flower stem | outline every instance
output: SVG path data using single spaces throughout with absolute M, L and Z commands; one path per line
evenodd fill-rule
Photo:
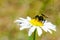
M 35 29 L 33 37 L 33 40 L 36 40 L 36 29 Z

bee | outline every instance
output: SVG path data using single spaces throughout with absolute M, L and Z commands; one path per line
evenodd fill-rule
M 41 16 L 37 15 L 36 14 L 35 19 L 39 19 L 37 20 L 42 22 L 43 20 L 45 23 L 45 18 L 49 18 L 43 14 L 39 15 Z

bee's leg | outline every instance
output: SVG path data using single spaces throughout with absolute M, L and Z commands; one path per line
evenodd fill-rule
M 45 19 L 41 22 L 45 23 L 46 20 Z
M 46 21 L 44 18 L 44 23 Z

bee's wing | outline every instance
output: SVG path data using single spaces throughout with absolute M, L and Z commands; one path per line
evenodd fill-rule
M 49 18 L 43 14 L 40 14 L 46 18 Z

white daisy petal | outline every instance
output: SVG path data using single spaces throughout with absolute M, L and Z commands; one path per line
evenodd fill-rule
M 50 29 L 54 31 L 56 31 L 56 26 L 52 25 L 48 27 Z
M 55 28 L 51 29 L 54 31 L 56 31 L 56 25 L 55 27 L 54 25 Z
M 57 31 L 56 30 L 56 26 L 54 25 L 50 22 L 47 22 L 47 20 L 44 24 L 44 26 L 42 28 L 43 30 L 47 32 L 47 31 L 51 33 L 52 35 L 52 31 L 51 30 Z
M 30 26 L 21 26 L 20 29 L 21 30 L 32 27 Z
M 29 17 L 27 17 L 27 20 L 31 20 L 31 18 Z
M 42 32 L 42 29 L 39 27 L 37 27 L 37 31 L 39 36 L 41 36 Z
M 50 29 L 56 31 L 56 26 L 51 23 L 52 22 L 49 22 L 45 23 L 45 24 L 48 29 Z
M 25 27 L 21 27 L 20 30 L 26 29 L 25 28 Z
M 48 28 L 46 27 L 48 26 L 45 26 L 41 28 L 46 32 L 50 32 L 52 34 L 51 30 Z
M 27 24 L 20 24 L 21 28 L 22 27 L 30 28 L 32 26 L 29 24 L 25 25 Z
M 50 32 L 52 35 L 52 31 L 50 30 L 47 31 Z
M 18 19 L 25 21 L 27 19 L 21 18 Z
M 49 30 L 45 27 L 42 27 L 42 29 L 46 32 Z
M 18 23 L 23 22 L 20 20 L 16 20 L 15 23 L 17 22 Z
M 31 35 L 34 31 L 36 28 L 37 27 L 31 27 L 31 29 L 29 29 L 28 36 L 32 36 Z

